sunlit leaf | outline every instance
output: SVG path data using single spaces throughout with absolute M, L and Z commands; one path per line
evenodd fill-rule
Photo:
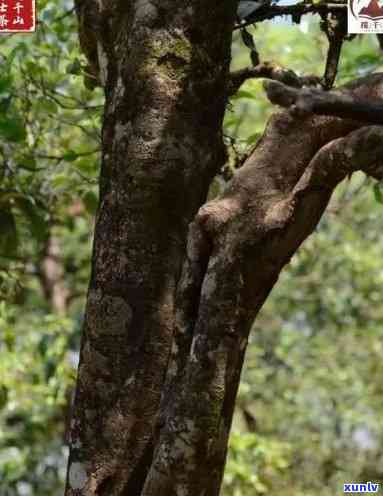
M 92 215 L 96 213 L 98 205 L 98 199 L 97 195 L 93 192 L 89 191 L 84 194 L 83 199 L 84 204 L 88 212 Z
M 383 204 L 383 196 L 380 183 L 378 182 L 376 182 L 373 187 L 374 197 L 377 202 L 381 204 Z

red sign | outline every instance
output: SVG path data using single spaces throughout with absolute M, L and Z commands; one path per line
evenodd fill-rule
M 36 23 L 35 0 L 0 0 L 0 33 L 10 33 L 33 32 L 35 31 Z

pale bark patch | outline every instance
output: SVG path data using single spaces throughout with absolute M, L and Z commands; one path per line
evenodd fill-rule
M 130 135 L 132 132 L 132 126 L 131 122 L 128 122 L 124 124 L 120 123 L 122 122 L 117 122 L 115 128 L 115 143 L 117 144 L 123 139 L 128 139 Z
M 104 87 L 106 83 L 108 75 L 108 60 L 107 55 L 105 51 L 101 42 L 97 42 L 97 50 L 99 66 L 99 79 L 102 86 Z
M 274 204 L 267 210 L 265 218 L 265 224 L 269 226 L 269 227 L 273 227 L 284 226 L 287 221 L 291 215 L 293 211 L 294 207 L 290 200 L 283 200 Z
M 210 272 L 205 278 L 203 284 L 201 293 L 204 297 L 208 298 L 215 292 L 216 288 L 216 279 L 215 274 Z
M 136 7 L 135 14 L 135 18 L 136 22 L 143 23 L 147 24 L 147 23 L 156 19 L 158 15 L 158 11 L 156 6 L 149 0 L 140 0 L 136 2 L 135 9 Z
M 190 362 L 198 362 L 198 358 L 195 351 L 196 349 L 197 342 L 200 338 L 198 335 L 196 336 L 194 336 L 192 342 L 190 350 Z
M 70 467 L 69 472 L 69 481 L 70 487 L 74 490 L 80 490 L 86 485 L 87 481 L 87 474 L 85 469 L 84 464 L 77 462 L 73 462 Z
M 168 373 L 170 378 L 176 377 L 178 370 L 177 362 L 176 358 L 177 358 L 179 352 L 179 348 L 176 342 L 174 340 L 172 344 L 171 357 L 172 358 L 169 362 L 169 364 Z
M 176 487 L 176 495 L 179 496 L 188 496 L 191 494 L 185 485 L 183 485 L 181 486 Z

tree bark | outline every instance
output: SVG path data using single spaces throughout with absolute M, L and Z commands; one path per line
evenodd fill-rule
M 166 373 L 174 326 L 176 285 L 180 274 L 188 225 L 205 198 L 212 178 L 225 162 L 225 151 L 222 139 L 222 124 L 226 101 L 226 84 L 229 74 L 231 36 L 235 14 L 235 2 L 191 0 L 187 6 L 175 0 L 145 2 L 137 0 L 132 2 L 78 0 L 76 5 L 80 27 L 80 41 L 96 77 L 104 85 L 106 98 L 103 128 L 103 153 L 100 183 L 100 201 L 96 223 L 91 280 L 88 294 L 71 436 L 66 495 L 140 495 L 151 461 L 161 392 Z
M 328 92 L 318 89 L 309 89 L 305 88 L 300 90 L 287 86 L 280 81 L 268 81 L 264 84 L 269 100 L 273 103 L 292 109 L 297 114 L 302 116 L 310 114 L 325 115 L 331 115 L 361 121 L 366 123 L 383 125 L 383 99 L 375 100 L 370 97 L 364 100 L 353 96 L 352 92 Z
M 217 496 L 220 490 L 233 411 L 250 327 L 286 263 L 316 226 L 337 183 L 359 166 L 374 177 L 381 178 L 382 130 L 380 126 L 363 128 L 361 122 L 324 116 L 293 116 L 288 110 L 273 116 L 256 150 L 237 173 L 222 197 L 203 206 L 210 182 L 226 160 L 222 139 L 222 122 L 231 82 L 229 71 L 231 33 L 235 17 L 235 1 L 190 1 L 186 7 L 175 0 L 133 2 L 77 0 L 81 42 L 95 76 L 105 88 L 106 99 L 103 129 L 103 156 L 90 288 L 88 294 L 72 429 L 66 496 L 96 495 L 163 496 Z M 356 82 L 347 91 L 356 99 L 383 98 L 383 75 Z
M 362 127 L 360 122 L 329 117 L 308 116 L 303 119 L 285 111 L 272 117 L 262 139 L 252 155 L 237 173 L 222 198 L 212 201 L 201 208 L 189 232 L 188 254 L 179 286 L 175 343 L 168 373 L 167 398 L 162 407 L 162 431 L 156 447 L 154 460 L 143 492 L 144 496 L 164 496 L 168 494 L 219 495 L 234 405 L 250 327 L 282 270 L 307 236 L 314 230 L 327 205 L 335 186 L 348 174 L 360 167 L 376 178 L 382 178 L 382 127 L 364 128 L 354 134 L 348 134 Z M 381 98 L 383 94 L 383 75 L 378 75 L 354 83 L 347 91 L 356 98 Z M 179 487 L 179 493 L 170 490 Z

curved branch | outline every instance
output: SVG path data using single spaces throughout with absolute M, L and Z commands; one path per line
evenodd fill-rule
M 317 89 L 295 89 L 276 81 L 267 81 L 263 84 L 270 102 L 286 108 L 290 108 L 295 113 L 299 115 L 311 114 L 326 115 L 356 120 L 362 122 L 373 124 L 383 124 L 383 98 L 374 100 L 374 98 L 368 99 L 360 98 L 347 91 L 339 92 L 327 92 Z
M 163 422 L 153 460 L 143 491 L 143 496 L 168 496 L 170 488 L 198 496 L 218 496 L 235 400 L 250 329 L 254 318 L 262 306 L 283 268 L 302 243 L 315 228 L 327 205 L 336 184 L 359 166 L 375 177 L 383 177 L 383 164 L 378 161 L 383 155 L 383 128 L 377 127 L 359 129 L 360 123 L 331 117 L 311 116 L 306 119 L 298 119 L 286 111 L 272 117 L 263 136 L 253 154 L 236 174 L 223 196 L 208 203 L 200 209 L 189 233 L 189 246 L 210 247 L 197 250 L 196 260 L 203 260 L 204 271 L 184 269 L 179 295 L 180 299 L 190 297 L 182 290 L 192 284 L 194 306 L 191 312 L 179 315 L 178 325 L 184 340 L 182 350 L 175 341 L 173 359 L 178 365 L 163 406 Z M 371 94 L 383 97 L 383 75 L 367 80 L 358 80 L 349 91 L 358 99 Z
M 246 80 L 257 78 L 265 78 L 275 80 L 295 88 L 300 88 L 305 85 L 310 86 L 319 84 L 321 79 L 314 75 L 302 76 L 298 76 L 294 71 L 282 67 L 270 62 L 263 62 L 254 67 L 248 67 L 231 73 L 229 82 L 228 95 L 231 96 L 235 94 Z

